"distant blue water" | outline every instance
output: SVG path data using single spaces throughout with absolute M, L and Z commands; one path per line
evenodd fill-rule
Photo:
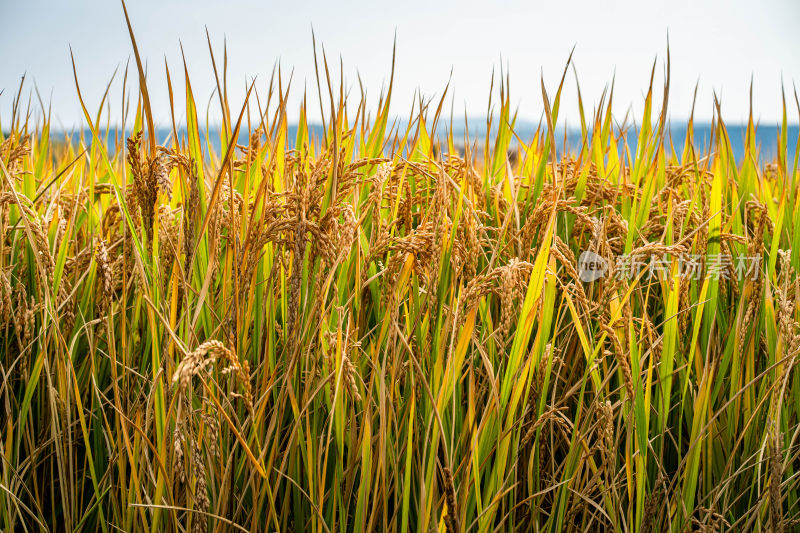
M 755 142 L 760 154 L 760 161 L 771 161 L 777 157 L 780 131 L 780 125 L 761 125 L 756 130 Z M 735 158 L 740 162 L 744 155 L 747 124 L 725 124 Z M 713 133 L 712 125 L 708 123 L 694 124 L 693 133 L 694 145 L 698 154 L 707 153 Z M 676 153 L 681 156 L 687 136 L 687 126 L 683 125 L 669 125 L 665 141 L 670 148 L 670 139 Z M 787 162 L 792 165 L 798 146 L 799 125 L 789 125 L 787 129 Z M 577 151 L 582 147 L 583 139 L 579 129 L 566 129 L 566 147 L 568 151 Z M 525 142 L 532 138 L 536 130 L 536 124 L 523 123 L 516 126 L 515 132 Z M 638 140 L 638 131 L 631 128 L 626 134 L 626 141 L 632 155 L 635 156 Z M 486 130 L 484 122 L 482 129 L 479 125 L 478 132 L 470 126 L 470 135 L 474 141 L 476 137 L 479 143 L 484 142 Z M 558 155 L 562 154 L 564 147 L 564 130 L 562 126 L 555 135 Z M 456 140 L 464 138 L 464 130 L 453 130 Z
M 760 152 L 760 161 L 770 161 L 776 158 L 778 150 L 778 138 L 781 128 L 777 125 L 760 125 L 756 131 L 756 144 Z M 746 124 L 726 124 L 734 155 L 739 162 L 744 154 Z M 708 149 L 712 134 L 711 123 L 694 125 L 694 142 L 698 154 L 704 154 Z M 677 155 L 682 154 L 687 132 L 685 125 L 670 125 L 668 131 L 667 143 L 671 137 Z M 787 162 L 792 165 L 797 149 L 799 128 L 796 124 L 787 127 Z M 470 144 L 477 142 L 480 147 L 486 138 L 486 121 L 474 120 L 469 123 Z M 535 134 L 537 124 L 526 122 L 518 122 L 515 128 L 516 135 L 525 142 L 529 142 Z M 566 129 L 566 149 L 573 152 L 579 150 L 583 140 L 579 129 Z M 631 153 L 635 154 L 638 136 L 638 132 L 630 128 L 627 133 L 626 140 Z M 453 132 L 455 144 L 464 145 L 466 128 L 454 125 Z M 170 138 L 173 131 L 169 128 L 157 128 L 158 143 L 165 144 Z M 218 154 L 220 149 L 219 130 L 214 129 L 209 131 L 210 143 Z M 559 156 L 563 152 L 565 135 L 563 127 L 558 129 L 555 137 Z M 308 127 L 312 138 L 321 139 L 324 133 L 322 125 L 313 124 Z M 289 125 L 288 130 L 288 146 L 293 149 L 297 133 L 297 125 Z M 55 139 L 69 137 L 74 141 L 79 137 L 78 133 L 51 132 L 51 138 Z M 113 129 L 107 137 L 110 148 L 117 150 Z M 238 143 L 244 145 L 248 144 L 248 133 L 240 132 Z M 441 126 L 437 130 L 438 137 L 443 138 L 447 131 L 447 127 Z M 85 130 L 82 135 L 88 143 L 91 139 L 91 131 Z M 179 137 L 184 138 L 186 134 L 185 129 L 178 129 Z M 494 143 L 494 138 L 490 135 L 490 142 Z

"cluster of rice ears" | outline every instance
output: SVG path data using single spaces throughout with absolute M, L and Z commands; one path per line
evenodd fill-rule
M 229 105 L 224 64 L 214 61 L 223 126 L 214 142 L 202 131 L 187 69 L 181 83 L 167 70 L 174 134 L 158 146 L 142 66 L 137 53 L 138 86 L 115 118 L 102 100 L 93 113 L 81 97 L 89 139 L 51 139 L 49 112 L 34 120 L 19 91 L 0 142 L 0 529 L 7 531 L 448 531 L 791 531 L 800 526 L 800 429 L 799 316 L 800 220 L 797 155 L 788 161 L 786 99 L 775 161 L 761 160 L 751 117 L 742 160 L 736 161 L 717 103 L 710 142 L 696 146 L 690 119 L 685 146 L 675 146 L 667 133 L 667 81 L 659 111 L 651 82 L 637 128 L 617 125 L 610 112 L 613 90 L 603 95 L 593 114 L 580 113 L 583 143 L 556 152 L 561 83 L 548 93 L 542 83 L 543 121 L 533 139 L 516 138 L 507 80 L 501 78 L 499 103 L 482 142 L 454 138 L 439 101 L 420 100 L 402 124 L 390 119 L 391 83 L 374 108 L 362 97 L 355 111 L 321 55 L 316 86 L 325 128 L 321 139 L 310 135 L 303 104 L 295 139 L 288 139 L 288 85 L 278 71 L 264 88 L 250 85 L 245 102 Z M 577 257 L 590 249 L 612 265 L 620 255 L 668 257 L 667 274 L 658 278 L 608 276 L 587 284 L 579 279 Z M 678 262 L 686 254 L 725 256 L 762 255 L 758 279 L 712 275 L 706 263 L 697 280 L 679 275 Z M 119 118 L 128 130 L 102 126 Z M 622 140 L 637 136 L 635 154 Z

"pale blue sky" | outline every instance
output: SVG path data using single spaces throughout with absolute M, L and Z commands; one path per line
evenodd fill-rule
M 780 83 L 783 75 L 793 123 L 798 121 L 791 86 L 800 83 L 800 4 L 795 0 L 670 2 L 571 1 L 527 2 L 443 2 L 406 0 L 392 3 L 374 1 L 282 2 L 131 0 L 128 7 L 142 55 L 150 67 L 149 84 L 156 120 L 164 126 L 170 121 L 163 60 L 167 58 L 180 99 L 183 93 L 179 42 L 183 43 L 196 96 L 203 108 L 214 86 L 204 27 L 208 26 L 220 63 L 223 39 L 227 37 L 231 104 L 241 102 L 245 80 L 256 76 L 263 95 L 274 63 L 279 60 L 286 73 L 294 68 L 292 114 L 295 118 L 305 83 L 310 98 L 316 95 L 311 38 L 311 26 L 333 62 L 343 59 L 346 84 L 357 94 L 359 73 L 373 105 L 389 76 L 393 35 L 397 32 L 397 62 L 393 111 L 406 116 L 416 89 L 430 97 L 440 95 L 452 71 L 452 95 L 457 116 L 482 116 L 486 111 L 491 73 L 503 63 L 510 67 L 512 101 L 519 106 L 520 116 L 537 122 L 542 112 L 539 78 L 542 71 L 549 90 L 553 90 L 572 45 L 583 96 L 590 110 L 616 72 L 615 113 L 621 119 L 628 107 L 639 114 L 654 58 L 658 57 L 656 81 L 661 84 L 668 31 L 672 62 L 671 117 L 688 117 L 695 81 L 700 81 L 696 116 L 703 120 L 711 118 L 713 90 L 722 95 L 724 117 L 730 122 L 746 120 L 751 73 L 754 79 L 755 117 L 773 124 L 780 116 Z M 97 106 L 112 72 L 131 58 L 129 81 L 136 81 L 131 48 L 120 3 L 112 0 L 26 1 L 0 0 L 0 90 L 0 112 L 6 121 L 21 74 L 26 73 L 28 89 L 36 82 L 45 100 L 52 98 L 54 116 L 67 128 L 82 120 L 71 71 L 69 44 L 74 52 L 81 86 L 91 108 Z M 575 82 L 571 73 L 565 89 L 563 115 L 571 124 L 577 121 Z M 118 118 L 122 73 L 112 87 L 112 112 Z M 310 110 L 319 109 L 314 98 Z

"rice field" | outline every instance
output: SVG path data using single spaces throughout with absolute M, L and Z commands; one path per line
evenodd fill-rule
M 800 222 L 798 142 L 786 133 L 800 109 L 795 93 L 785 96 L 776 160 L 761 157 L 751 112 L 743 158 L 735 158 L 718 102 L 709 143 L 695 143 L 690 119 L 685 145 L 675 146 L 667 130 L 669 84 L 650 87 L 636 127 L 620 125 L 611 112 L 613 90 L 578 108 L 583 142 L 567 148 L 558 141 L 561 87 L 573 81 L 568 61 L 560 85 L 542 88 L 543 121 L 533 138 L 517 137 L 508 79 L 495 79 L 486 139 L 456 138 L 446 99 L 423 100 L 399 123 L 390 84 L 378 101 L 346 101 L 344 87 L 321 54 L 317 59 L 318 93 L 303 104 L 295 137 L 289 138 L 289 82 L 280 74 L 250 87 L 245 101 L 228 101 L 223 62 L 216 58 L 220 137 L 211 139 L 186 68 L 167 70 L 172 117 L 154 117 L 138 51 L 120 128 L 104 103 L 83 101 L 79 68 L 74 75 L 89 134 L 68 140 L 54 127 L 45 108 L 35 121 L 22 86 L 0 130 L 0 531 L 439 531 L 443 532 L 546 531 L 797 531 L 800 526 L 800 376 L 795 368 L 800 354 Z M 318 98 L 325 135 L 313 135 L 305 117 Z M 173 128 L 163 145 L 156 135 L 156 123 Z

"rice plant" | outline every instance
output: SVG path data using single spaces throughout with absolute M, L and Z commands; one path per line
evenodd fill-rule
M 776 159 L 761 157 L 751 112 L 743 157 L 737 160 L 717 102 L 710 143 L 696 143 L 690 118 L 685 145 L 674 145 L 668 130 L 669 77 L 662 89 L 651 84 L 636 128 L 614 121 L 611 90 L 590 113 L 579 103 L 581 144 L 558 143 L 560 99 L 570 61 L 558 87 L 542 87 L 543 121 L 531 139 L 517 136 L 507 77 L 500 80 L 485 139 L 459 138 L 441 100 L 421 100 L 401 123 L 393 118 L 391 82 L 378 101 L 347 102 L 345 86 L 318 57 L 322 136 L 308 123 L 305 102 L 292 139 L 287 114 L 290 86 L 278 71 L 268 83 L 252 84 L 244 101 L 230 103 L 222 65 L 215 97 L 223 119 L 217 135 L 201 120 L 188 69 L 166 70 L 173 117 L 153 117 L 144 69 L 131 31 L 137 71 L 124 74 L 133 94 L 114 118 L 104 103 L 81 100 L 88 134 L 68 139 L 54 129 L 46 110 L 34 121 L 21 87 L 0 129 L 0 426 L 0 529 L 7 531 L 476 531 L 791 531 L 800 528 L 798 481 L 800 375 L 794 370 L 800 351 L 798 142 L 788 137 L 797 94 L 784 99 Z M 167 121 L 172 134 L 160 140 L 155 125 Z

